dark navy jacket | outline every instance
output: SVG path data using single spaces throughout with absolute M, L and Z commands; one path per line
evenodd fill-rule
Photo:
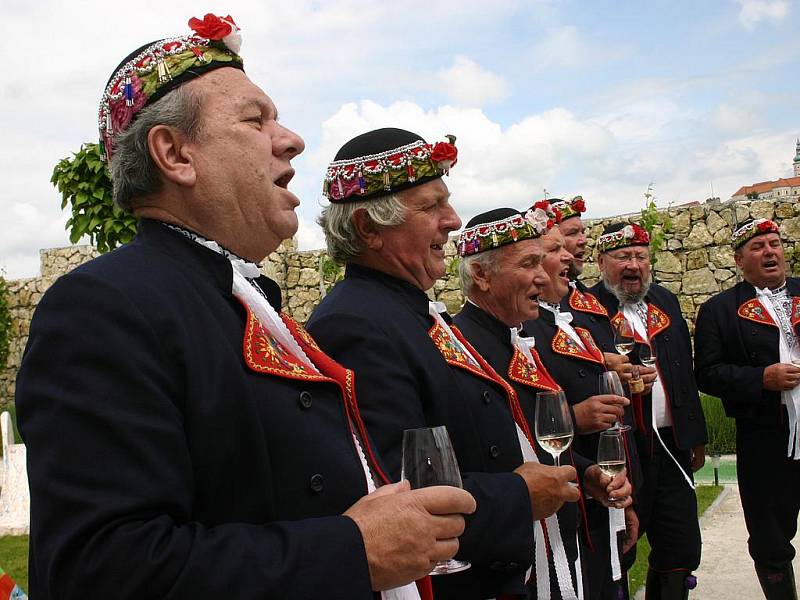
M 378 450 L 394 477 L 399 478 L 401 467 L 401 445 L 403 429 L 446 424 L 464 477 L 464 487 L 476 497 L 478 509 L 468 520 L 459 555 L 471 562 L 472 568 L 461 573 L 433 578 L 436 598 L 486 598 L 508 593 L 524 593 L 523 574 L 532 561 L 533 537 L 531 505 L 523 479 L 511 472 L 523 462 L 514 424 L 503 388 L 458 366 L 448 364 L 428 333 L 435 323 L 428 310 L 428 296 L 412 284 L 356 264 L 348 264 L 345 277 L 322 301 L 309 319 L 308 330 L 326 353 L 356 373 L 356 386 L 362 415 Z
M 316 598 L 373 599 L 362 537 L 353 520 L 339 515 L 367 492 L 364 473 L 354 446 L 339 389 L 335 384 L 259 373 L 247 367 L 242 353 L 247 313 L 231 294 L 232 270 L 228 260 L 158 223 L 144 220 L 134 241 L 63 276 L 45 294 L 35 314 L 17 385 L 17 405 L 21 431 L 28 450 L 28 473 L 31 491 L 30 596 L 41 600 L 82 598 L 241 599 Z M 276 284 L 263 277 L 258 280 L 277 309 L 281 302 Z
M 645 299 L 646 303 L 654 305 L 659 311 L 659 315 L 668 317 L 650 334 L 651 344 L 655 345 L 659 377 L 664 387 L 669 410 L 673 421 L 673 433 L 677 447 L 685 451 L 707 442 L 706 425 L 692 366 L 692 349 L 690 333 L 676 296 L 668 290 L 653 282 Z M 619 301 L 605 286 L 602 281 L 588 290 L 604 305 L 612 321 L 619 311 Z M 652 421 L 652 404 L 646 395 L 643 404 L 645 424 L 649 425 Z
M 712 297 L 700 307 L 695 329 L 695 367 L 698 384 L 701 390 L 721 398 L 728 416 L 747 422 L 777 426 L 783 415 L 780 392 L 763 390 L 763 373 L 766 366 L 779 362 L 779 330 L 765 311 L 752 310 L 757 295 L 754 286 L 746 282 L 741 283 Z M 787 278 L 788 295 L 800 298 L 800 278 Z M 795 300 L 796 314 L 795 329 L 800 335 L 800 300 Z

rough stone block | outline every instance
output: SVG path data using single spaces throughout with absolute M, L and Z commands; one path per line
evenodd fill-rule
M 655 269 L 657 272 L 672 273 L 680 273 L 683 269 L 683 265 L 681 260 L 676 255 L 671 252 L 666 251 L 656 252 L 656 260 Z
M 725 227 L 717 231 L 714 235 L 714 243 L 718 245 L 725 245 L 730 244 L 732 231 L 729 227 Z
M 706 219 L 706 223 L 708 230 L 712 235 L 727 225 L 724 219 L 720 217 L 716 212 L 710 211 Z
M 781 234 L 784 239 L 793 241 L 800 240 L 800 217 L 796 217 L 783 220 L 780 226 Z
M 758 200 L 751 203 L 750 208 L 750 215 L 753 219 L 762 218 L 773 219 L 775 206 L 772 201 Z
M 688 211 L 681 211 L 676 214 L 672 219 L 672 228 L 675 233 L 680 234 L 685 234 L 689 233 L 690 229 L 690 215 Z
M 660 281 L 660 285 L 677 295 L 681 292 L 681 281 Z
M 726 281 L 735 276 L 734 272 L 727 269 L 718 269 L 714 272 L 714 276 L 717 281 Z
M 707 249 L 699 249 L 690 252 L 687 254 L 686 263 L 686 270 L 692 270 L 699 269 L 703 267 L 707 267 L 709 262 L 709 257 Z
M 787 203 L 783 202 L 776 205 L 775 210 L 775 216 L 782 219 L 789 218 L 793 217 L 795 213 L 795 206 L 791 203 Z
M 735 267 L 734 255 L 733 250 L 730 246 L 726 245 L 727 246 L 717 246 L 709 249 L 709 259 L 717 268 L 731 268 Z
M 683 292 L 686 294 L 713 294 L 720 290 L 714 275 L 708 267 L 687 271 L 683 280 Z
M 704 247 L 713 244 L 713 238 L 704 222 L 697 222 L 692 228 L 690 233 L 683 241 L 684 248 L 691 250 Z

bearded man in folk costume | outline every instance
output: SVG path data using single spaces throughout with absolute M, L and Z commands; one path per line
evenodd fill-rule
M 261 274 L 257 263 L 297 231 L 297 198 L 286 188 L 294 173 L 290 161 L 304 149 L 302 138 L 278 123 L 274 102 L 244 74 L 235 20 L 208 15 L 188 22 L 195 32 L 150 43 L 134 51 L 115 69 L 102 97 L 99 118 L 102 146 L 110 164 L 116 205 L 140 218 L 135 240 L 64 275 L 46 292 L 34 316 L 18 380 L 16 399 L 21 433 L 27 446 L 31 499 L 30 596 L 41 600 L 89 598 L 305 599 L 319 596 L 351 600 L 431 598 L 429 581 L 409 583 L 426 575 L 432 562 L 455 554 L 465 512 L 474 511 L 474 500 L 463 490 L 441 487 L 409 491 L 407 483 L 377 487 L 390 481 L 363 425 L 352 384 L 353 374 L 324 354 L 299 324 L 280 312 L 279 286 Z
M 748 546 L 765 597 L 770 600 L 797 599 L 797 593 L 792 565 L 795 552 L 791 542 L 795 535 L 800 504 L 800 441 L 797 436 L 800 405 L 800 279 L 786 276 L 785 254 L 779 227 L 770 219 L 755 219 L 738 228 L 732 237 L 735 261 L 744 281 L 706 301 L 699 310 L 695 335 L 695 371 L 700 390 L 721 398 L 727 414 L 736 419 L 737 439 L 737 467 L 742 506 L 749 535 Z
M 643 380 L 652 388 L 634 399 L 633 405 L 637 429 L 636 435 L 644 482 L 639 486 L 637 508 L 643 534 L 647 534 L 651 549 L 646 587 L 648 599 L 667 600 L 686 598 L 697 582 L 691 572 L 699 566 L 701 543 L 692 473 L 704 464 L 707 436 L 704 417 L 691 365 L 692 357 L 690 333 L 675 295 L 665 288 L 652 282 L 650 259 L 649 234 L 637 224 L 619 224 L 609 225 L 597 241 L 598 263 L 603 279 L 589 290 L 604 306 L 614 325 L 626 319 L 634 330 L 635 345 L 630 353 L 633 363 L 639 363 L 643 345 L 656 357 L 656 368 L 638 367 Z
M 524 576 L 533 558 L 533 522 L 554 513 L 566 501 L 576 501 L 580 493 L 567 483 L 576 476 L 573 466 L 553 467 L 523 461 L 514 416 L 521 413 L 513 390 L 462 336 L 441 303 L 430 301 L 426 293 L 445 272 L 444 247 L 449 233 L 461 227 L 461 221 L 450 203 L 450 193 L 442 178 L 458 161 L 453 136 L 432 146 L 415 133 L 389 127 L 362 134 L 344 144 L 327 170 L 323 191 L 330 201 L 320 217 L 330 256 L 346 266 L 345 278 L 319 303 L 307 326 L 324 351 L 355 372 L 363 418 L 393 478 L 400 476 L 403 429 L 446 425 L 463 475 L 464 487 L 475 496 L 479 509 L 469 517 L 457 557 L 472 563 L 471 569 L 433 579 L 437 599 L 485 599 L 525 593 Z
M 535 410 L 538 392 L 552 392 L 562 390 L 539 359 L 534 340 L 522 327 L 522 322 L 539 317 L 539 295 L 550 279 L 542 266 L 543 253 L 540 239 L 554 224 L 555 215 L 545 205 L 522 214 L 511 208 L 496 209 L 479 215 L 472 219 L 459 237 L 457 246 L 461 260 L 459 270 L 462 286 L 467 302 L 454 320 L 467 339 L 495 370 L 509 382 L 518 396 L 524 419 L 519 434 L 525 459 L 551 464 L 554 460 L 533 438 L 530 432 L 535 430 Z M 585 509 L 582 500 L 580 507 L 566 503 L 558 513 L 538 524 L 533 575 L 529 581 L 532 598 L 592 598 L 593 590 L 584 590 L 583 543 L 578 540 L 583 528 Z M 561 460 L 575 465 L 584 489 L 593 498 L 603 499 L 604 504 L 625 507 L 631 503 L 631 487 L 623 473 L 613 478 L 604 475 L 597 465 L 570 449 Z

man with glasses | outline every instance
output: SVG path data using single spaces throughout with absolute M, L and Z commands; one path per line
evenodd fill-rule
M 677 600 L 687 598 L 689 589 L 696 584 L 690 572 L 699 566 L 701 545 L 692 473 L 704 464 L 704 446 L 707 440 L 705 422 L 692 369 L 692 354 L 690 333 L 674 294 L 652 282 L 648 233 L 636 224 L 615 224 L 607 227 L 598 240 L 598 262 L 603 280 L 589 289 L 602 303 L 615 325 L 627 320 L 634 328 L 636 343 L 631 353 L 632 362 L 637 363 L 644 346 L 657 358 L 655 370 L 639 367 L 645 383 L 653 383 L 650 392 L 642 395 L 640 406 L 634 406 L 639 430 L 636 435 L 644 476 L 637 507 L 642 531 L 647 533 L 651 548 L 646 588 L 648 600 Z
M 800 389 L 800 278 L 787 277 L 783 245 L 778 226 L 768 219 L 756 219 L 737 229 L 732 236 L 735 260 L 744 280 L 732 288 L 716 295 L 701 306 L 697 319 L 695 366 L 698 384 L 704 391 L 722 398 L 727 415 L 736 419 L 738 476 L 742 505 L 749 534 L 748 547 L 765 596 L 768 600 L 797 599 L 792 563 L 795 553 L 791 542 L 795 534 L 800 506 L 800 444 L 797 437 Z

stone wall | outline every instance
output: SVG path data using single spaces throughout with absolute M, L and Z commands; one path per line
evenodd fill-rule
M 698 306 L 712 295 L 735 284 L 737 276 L 730 244 L 730 236 L 734 227 L 750 218 L 766 217 L 774 219 L 780 225 L 788 256 L 793 256 L 796 270 L 800 264 L 800 204 L 786 202 L 752 201 L 733 203 L 708 203 L 694 206 L 670 208 L 661 211 L 662 222 L 668 218 L 672 228 L 665 234 L 664 247 L 656 256 L 654 276 L 657 281 L 678 295 L 683 313 L 692 326 Z M 16 374 L 27 339 L 31 316 L 42 294 L 56 278 L 95 256 L 96 252 L 88 245 L 46 250 L 41 251 L 41 277 L 9 281 L 12 322 L 12 336 L 9 356 L 6 367 L 0 370 L 0 405 L 9 403 L 14 395 Z M 323 250 L 298 251 L 294 240 L 285 243 L 264 262 L 263 272 L 277 281 L 284 291 L 284 311 L 304 323 L 316 305 L 341 272 L 336 273 Z M 428 296 L 445 303 L 451 313 L 457 312 L 463 301 L 457 276 L 455 246 L 451 240 L 445 247 L 448 276 L 435 284 Z M 590 249 L 594 251 L 594 241 L 608 223 L 638 221 L 639 213 L 629 215 L 585 221 Z M 599 274 L 593 255 L 586 262 L 583 278 L 589 284 L 596 282 Z

